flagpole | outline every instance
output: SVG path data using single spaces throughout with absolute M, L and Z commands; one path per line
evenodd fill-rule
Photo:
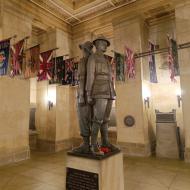
M 12 36 L 7 39 L 9 40 L 17 38 L 17 36 L 16 34 Z
M 27 36 L 22 39 L 29 39 L 30 37 L 31 36 Z
M 53 51 L 59 49 L 58 47 L 56 48 L 55 48 L 41 52 L 40 53 L 40 54 L 44 53 L 48 51 Z
M 136 59 L 152 55 L 157 54 L 167 53 L 168 51 L 168 46 L 167 48 L 163 48 L 157 49 L 153 51 L 149 51 L 138 53 L 136 53 L 134 57 L 136 58 L 134 59 Z M 190 48 L 190 42 L 186 42 L 188 43 L 179 44 L 177 49 L 179 50 L 183 49 Z M 116 53 L 120 54 L 124 55 L 123 54 L 118 52 L 114 50 L 112 50 L 110 51 Z
M 29 50 L 40 45 L 41 44 L 36 44 L 38 45 L 35 45 L 25 49 L 25 51 Z
M 17 36 L 18 35 L 14 35 L 10 37 L 2 40 L 0 40 L 0 42 L 8 40 L 15 39 Z

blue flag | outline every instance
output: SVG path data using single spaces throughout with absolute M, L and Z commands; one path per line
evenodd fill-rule
M 8 74 L 7 73 L 8 64 L 9 58 L 9 54 L 10 44 L 10 40 L 4 40 L 0 42 L 0 76 Z

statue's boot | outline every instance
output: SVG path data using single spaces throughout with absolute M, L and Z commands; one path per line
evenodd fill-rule
M 108 128 L 107 124 L 103 124 L 100 129 L 101 135 L 101 140 L 102 142 L 101 147 L 104 147 L 109 148 L 111 152 L 116 151 L 117 151 L 120 149 L 110 143 L 109 141 L 108 134 Z
M 104 153 L 100 151 L 97 141 L 99 129 L 99 124 L 97 123 L 93 123 L 93 125 L 91 131 L 91 148 L 92 154 L 99 155 L 103 155 Z
M 90 142 L 89 137 L 83 137 L 83 143 L 78 147 L 73 149 L 72 151 L 76 153 L 86 153 L 84 154 L 90 153 Z

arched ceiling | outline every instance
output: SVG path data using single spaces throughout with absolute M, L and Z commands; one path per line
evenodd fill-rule
M 113 11 L 122 7 L 128 7 L 132 4 L 136 4 L 134 6 L 138 5 L 143 0 L 28 0 L 29 2 L 53 15 L 72 26 L 74 26 L 97 17 L 106 13 L 109 12 Z M 146 19 L 148 24 L 153 24 L 158 20 L 174 15 L 174 8 L 172 4 L 183 1 L 184 0 L 147 0 L 147 4 L 152 2 L 152 1 L 157 4 L 157 7 L 155 7 L 151 9 L 141 10 L 142 12 L 141 13 L 145 19 Z
M 89 20 L 93 18 L 101 15 L 107 12 L 112 11 L 121 7 L 125 6 L 140 0 L 29 0 L 30 2 L 56 16 L 60 18 L 64 21 L 71 25 L 75 25 L 82 22 Z

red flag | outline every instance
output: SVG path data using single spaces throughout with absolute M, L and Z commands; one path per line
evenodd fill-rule
M 53 63 L 52 59 L 53 55 L 53 50 L 49 50 L 49 51 L 41 53 L 39 57 L 40 57 L 40 66 L 38 76 L 38 81 L 46 80 L 50 80 L 52 76 L 52 69 Z
M 14 77 L 16 75 L 20 75 L 22 71 L 23 58 L 23 54 L 24 44 L 25 40 L 24 39 L 20 41 L 15 44 L 11 47 L 11 56 L 12 60 L 11 67 L 11 76 Z
M 135 76 L 135 62 L 134 53 L 131 49 L 126 46 L 125 47 L 125 63 L 126 67 L 125 67 L 126 69 L 125 74 L 126 74 L 128 79 L 133 78 L 134 80 Z
M 40 45 L 37 45 L 37 46 L 30 48 L 31 63 L 31 72 L 34 73 L 37 71 L 38 71 L 39 67 L 39 61 L 40 49 Z
M 40 45 L 39 45 L 32 47 L 26 51 L 26 62 L 24 66 L 25 66 L 24 69 L 24 74 L 25 78 L 35 77 L 37 74 L 38 69 L 39 71 L 39 61 L 40 49 Z

